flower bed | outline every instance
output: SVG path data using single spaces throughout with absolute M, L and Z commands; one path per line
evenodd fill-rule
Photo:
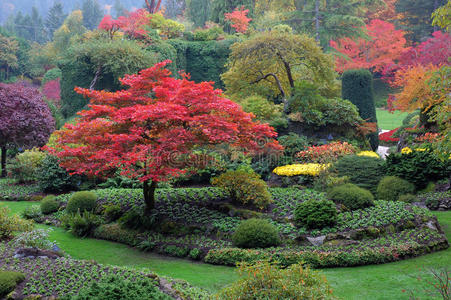
M 33 200 L 34 196 L 36 196 L 37 200 L 40 200 L 41 190 L 37 184 L 16 184 L 14 179 L 5 178 L 0 180 L 0 201 L 16 201 Z

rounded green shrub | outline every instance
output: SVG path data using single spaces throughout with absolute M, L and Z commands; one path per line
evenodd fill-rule
M 59 207 L 59 203 L 54 195 L 48 195 L 43 199 L 41 200 L 40 207 L 42 214 L 47 215 L 55 212 L 58 211 Z
M 363 156 L 353 155 L 349 155 L 341 158 L 335 163 L 334 168 L 337 173 L 339 177 L 347 176 L 349 178 L 350 182 L 362 188 L 370 190 L 374 195 L 376 192 L 377 185 L 381 179 L 384 175 L 384 160 L 378 158 Z
M 244 221 L 239 224 L 232 236 L 232 240 L 235 245 L 242 248 L 263 248 L 280 245 L 280 241 L 279 234 L 277 228 L 266 220 L 262 219 L 257 219 L 253 218 Z
M 73 193 L 69 200 L 67 204 L 66 211 L 69 213 L 75 213 L 79 210 L 81 214 L 85 211 L 91 211 L 91 212 L 95 210 L 96 206 L 97 195 L 95 193 L 88 191 L 79 191 L 81 192 L 77 192 Z
M 0 271 L 0 298 L 2 298 L 10 293 L 15 289 L 17 285 L 25 279 L 25 277 L 22 273 L 10 271 Z
M 337 217 L 337 212 L 335 204 L 331 201 L 327 200 L 317 200 L 311 199 L 306 201 L 299 204 L 296 208 L 294 214 L 294 218 L 296 223 L 301 226 L 305 226 L 310 229 L 320 229 L 325 227 L 332 226 L 336 223 Z
M 418 199 L 415 195 L 411 194 L 403 194 L 405 195 L 400 195 L 398 199 L 398 201 L 403 202 L 410 203 L 417 202 L 418 200 Z
M 377 187 L 377 196 L 379 200 L 396 201 L 402 195 L 408 194 L 412 194 L 415 189 L 414 185 L 405 180 L 395 176 L 387 176 L 382 178 Z
M 112 222 L 115 221 L 120 218 L 123 214 L 121 206 L 116 204 L 109 204 L 104 207 L 104 213 L 105 218 L 108 222 Z
M 344 205 L 347 209 L 353 210 L 362 209 L 374 205 L 374 197 L 371 192 L 356 185 L 352 184 L 343 184 L 345 185 L 338 186 L 334 188 L 328 193 L 328 197 L 336 203 Z

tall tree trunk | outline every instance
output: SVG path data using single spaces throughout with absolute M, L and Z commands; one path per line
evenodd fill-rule
M 1 149 L 1 173 L 0 177 L 2 177 L 2 178 L 7 176 L 6 161 L 6 157 L 7 151 L 6 146 L 2 146 Z
M 157 186 L 158 182 L 154 181 L 151 181 L 149 185 L 149 181 L 145 181 L 144 183 L 143 181 L 143 190 L 145 206 L 144 214 L 148 216 L 155 207 L 155 193 Z
M 317 42 L 320 42 L 320 36 L 319 31 L 320 27 L 319 18 L 319 1 L 321 0 L 316 0 L 315 5 L 315 28 L 316 32 L 315 39 Z

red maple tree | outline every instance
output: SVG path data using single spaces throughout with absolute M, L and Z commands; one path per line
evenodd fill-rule
M 230 21 L 232 23 L 231 27 L 235 29 L 238 33 L 244 33 L 247 31 L 249 23 L 252 19 L 247 17 L 249 11 L 247 8 L 246 10 L 244 6 L 239 7 L 241 8 L 237 8 L 231 13 L 225 13 L 224 15 L 226 20 Z
M 99 91 L 77 88 L 77 92 L 90 98 L 89 110 L 81 111 L 76 125 L 66 125 L 64 129 L 58 132 L 57 146 L 48 149 L 60 158 L 62 166 L 74 174 L 84 174 L 103 177 L 112 176 L 117 169 L 122 170 L 121 175 L 137 179 L 143 182 L 144 198 L 148 214 L 155 206 L 155 190 L 158 183 L 183 174 L 188 166 L 195 169 L 198 162 L 195 150 L 202 149 L 216 150 L 218 146 L 239 149 L 253 155 L 262 151 L 279 151 L 283 149 L 273 138 L 277 135 L 273 128 L 268 125 L 252 121 L 253 115 L 243 111 L 239 105 L 222 96 L 222 91 L 214 89 L 211 82 L 194 83 L 185 76 L 181 79 L 170 77 L 170 72 L 164 67 L 171 61 L 165 61 L 147 69 L 143 70 L 137 75 L 127 75 L 120 81 L 130 88 L 115 92 Z
M 372 21 L 366 27 L 370 40 L 367 40 L 362 38 L 355 40 L 348 38 L 344 38 L 337 41 L 330 41 L 330 46 L 340 53 L 336 58 L 336 70 L 343 73 L 345 70 L 362 68 L 369 69 L 375 72 L 382 72 L 386 69 L 395 65 L 400 56 L 408 50 L 403 30 L 396 30 L 393 24 L 377 19 Z

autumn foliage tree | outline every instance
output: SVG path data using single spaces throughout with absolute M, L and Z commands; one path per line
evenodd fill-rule
M 229 21 L 232 23 L 231 27 L 235 29 L 237 33 L 246 33 L 249 23 L 252 19 L 247 17 L 248 12 L 250 11 L 247 9 L 246 10 L 244 6 L 239 7 L 241 8 L 237 8 L 231 13 L 225 13 L 225 20 Z
M 214 150 L 219 145 L 244 150 L 251 154 L 268 150 L 281 151 L 281 147 L 274 139 L 276 133 L 269 125 L 253 122 L 252 115 L 244 112 L 239 105 L 221 96 L 223 91 L 213 89 L 211 82 L 194 83 L 186 78 L 178 79 L 170 77 L 171 73 L 164 67 L 171 61 L 165 61 L 147 69 L 143 70 L 137 75 L 126 75 L 121 81 L 128 89 L 115 92 L 99 91 L 77 88 L 77 92 L 90 98 L 89 110 L 85 110 L 79 113 L 80 117 L 75 125 L 66 125 L 65 129 L 58 132 L 57 146 L 48 149 L 60 158 L 62 166 L 75 174 L 84 174 L 105 177 L 112 176 L 117 169 L 122 170 L 122 175 L 132 178 L 138 178 L 142 183 L 147 214 L 155 207 L 155 190 L 158 183 L 183 174 L 188 166 L 194 169 L 202 165 L 195 153 L 200 147 Z
M 366 27 L 369 40 L 361 38 L 354 40 L 350 38 L 344 38 L 337 41 L 330 41 L 330 46 L 338 52 L 336 56 L 336 70 L 341 73 L 346 70 L 363 68 L 376 72 L 380 72 L 394 65 L 404 52 L 408 50 L 404 36 L 404 32 L 400 30 L 396 30 L 393 24 L 380 20 L 372 20 Z
M 2 177 L 6 176 L 6 151 L 8 146 L 13 146 L 27 148 L 45 145 L 50 135 L 55 130 L 55 123 L 49 109 L 38 89 L 26 86 L 22 83 L 16 83 L 14 84 L 0 84 L 0 137 Z

